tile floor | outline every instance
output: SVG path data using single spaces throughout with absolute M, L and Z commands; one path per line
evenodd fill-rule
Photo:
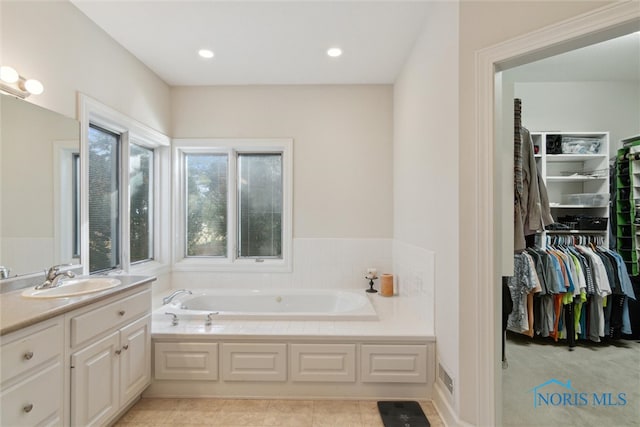
M 237 399 L 233 400 L 213 399 L 172 399 L 144 398 L 134 405 L 114 426 L 121 427 L 168 425 L 178 426 L 265 427 L 280 426 L 285 427 L 383 427 L 375 401 L 283 400 L 253 400 Z M 421 406 L 432 427 L 443 427 L 444 425 L 431 401 L 420 401 Z

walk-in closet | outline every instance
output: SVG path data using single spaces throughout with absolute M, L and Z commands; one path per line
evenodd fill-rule
M 501 100 L 496 101 L 503 114 L 502 133 L 513 135 L 513 140 L 500 142 L 503 153 L 513 154 L 513 159 L 502 157 L 499 172 L 503 181 L 502 204 L 505 212 L 513 205 L 513 224 L 503 224 L 502 307 L 502 413 L 504 426 L 573 425 L 637 425 L 640 391 L 640 101 L 640 33 L 634 33 L 501 72 Z

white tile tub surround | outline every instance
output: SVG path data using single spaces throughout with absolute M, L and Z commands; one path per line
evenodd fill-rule
M 435 281 L 435 253 L 425 249 L 396 240 L 394 240 L 392 252 L 393 256 L 393 269 L 395 285 L 400 295 L 409 296 L 423 296 L 433 303 L 434 299 Z
M 380 272 L 392 271 L 392 239 L 352 239 L 330 238 L 295 238 L 293 245 L 293 271 L 289 273 L 234 273 L 200 271 L 196 272 L 171 272 L 171 287 L 175 289 L 188 288 L 228 288 L 251 289 L 280 288 L 299 288 L 364 289 L 368 286 L 365 277 L 367 268 L 374 267 Z M 379 279 L 375 286 L 379 289 Z

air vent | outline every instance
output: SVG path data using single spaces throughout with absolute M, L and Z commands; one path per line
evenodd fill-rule
M 446 387 L 449 391 L 452 396 L 453 394 L 453 381 L 450 375 L 449 375 L 441 364 L 438 364 L 438 375 L 440 380 Z

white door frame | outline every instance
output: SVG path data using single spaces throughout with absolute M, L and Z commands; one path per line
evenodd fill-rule
M 502 119 L 496 111 L 494 81 L 496 72 L 640 30 L 640 3 L 636 0 L 612 4 L 476 52 L 475 59 L 476 140 L 475 147 L 477 194 L 475 198 L 474 213 L 477 220 L 474 239 L 478 244 L 478 263 L 473 266 L 478 282 L 478 302 L 471 313 L 466 313 L 465 318 L 478 320 L 475 324 L 476 367 L 475 371 L 477 388 L 475 407 L 477 408 L 477 424 L 482 426 L 497 425 L 501 422 L 501 369 L 500 356 L 501 348 L 500 283 L 500 262 L 496 237 L 496 231 L 500 224 L 494 224 L 494 191 L 496 167 L 494 163 L 496 142 L 501 137 L 499 124 Z

